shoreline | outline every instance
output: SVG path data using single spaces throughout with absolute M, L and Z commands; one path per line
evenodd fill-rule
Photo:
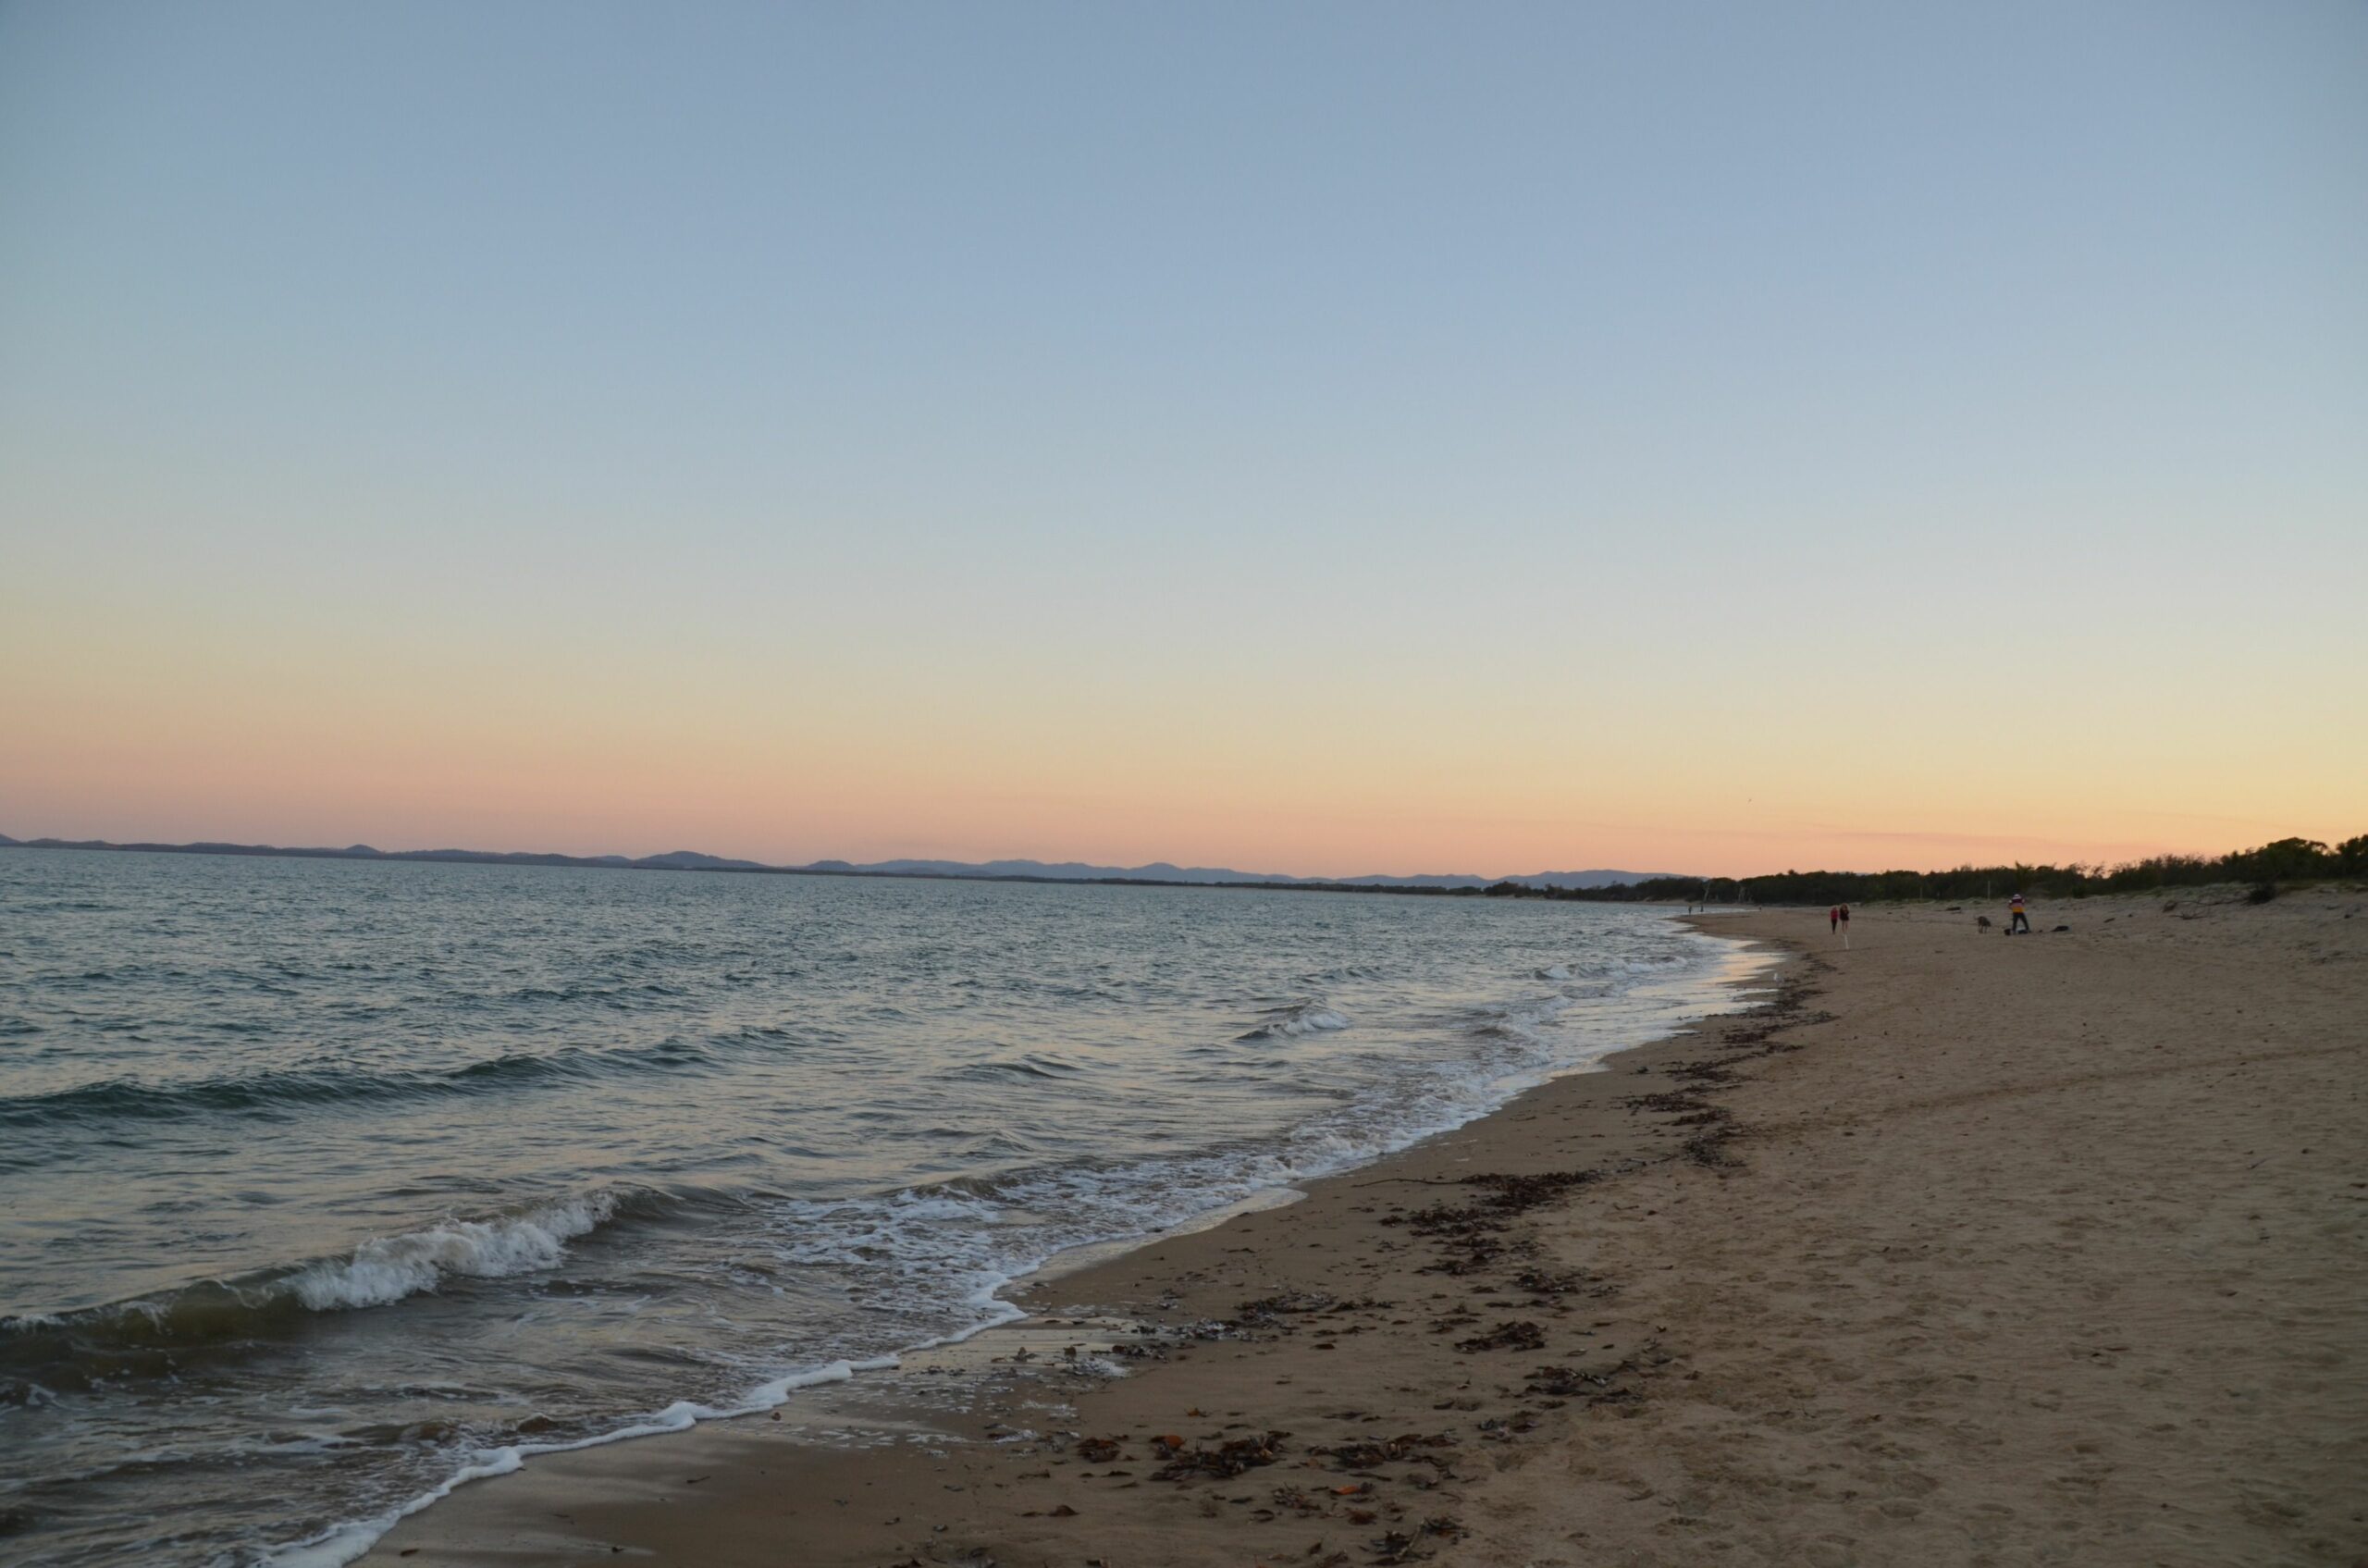
M 555 1456 L 406 1518 L 360 1560 L 374 1564 L 569 1562 L 628 1553 L 671 1562 L 934 1563 L 1565 1562 L 1868 1561 L 2353 1562 L 2368 1542 L 2341 1477 L 2368 1471 L 2368 1264 L 2325 1241 L 2360 1239 L 2368 1128 L 2360 1093 L 2368 929 L 2340 890 L 2249 910 L 2234 901 L 2087 900 L 2046 912 L 2075 929 L 2034 943 L 1980 940 L 1967 911 L 1862 910 L 1854 952 L 1824 952 L 1814 911 L 1693 917 L 1696 928 L 1791 948 L 1770 1001 L 1528 1090 L 1484 1118 L 1307 1188 L 1305 1199 L 1136 1247 L 1008 1292 L 1030 1317 L 761 1417 Z M 2242 1135 L 2303 1151 L 2236 1160 L 2228 1080 L 2263 1075 Z M 2229 1014 L 2248 1006 L 2263 1050 L 2232 1066 L 2221 1050 Z M 2271 1228 L 2227 1269 L 2229 1204 Z M 2141 1359 L 2148 1376 L 2103 1392 L 2068 1385 Z M 2199 1366 L 2238 1386 L 2209 1396 L 2189 1388 Z M 2056 1162 L 2099 1167 L 2067 1187 Z M 2268 1272 L 2275 1293 L 2226 1282 Z
M 531 1463 L 505 1463 L 463 1471 L 463 1479 L 413 1502 L 356 1557 L 331 1539 L 286 1549 L 270 1561 L 278 1568 L 354 1561 L 360 1564 L 507 1562 L 572 1557 L 561 1542 L 522 1543 L 483 1554 L 473 1544 L 513 1513 L 537 1512 L 542 1499 L 494 1501 L 497 1480 L 515 1494 L 539 1480 L 555 1488 L 607 1490 L 614 1479 L 592 1457 L 626 1448 L 644 1456 L 660 1448 L 696 1469 L 746 1463 L 737 1435 L 758 1430 L 838 1434 L 871 1429 L 962 1441 L 935 1391 L 919 1397 L 895 1385 L 908 1379 L 1003 1374 L 1023 1391 L 1046 1375 L 1027 1364 L 1075 1347 L 1089 1358 L 1116 1353 L 1125 1370 L 1167 1359 L 1173 1348 L 1192 1343 L 1178 1309 L 1188 1297 L 1165 1290 L 1153 1309 L 1116 1313 L 1054 1301 L 1069 1282 L 1124 1295 L 1139 1277 L 1133 1262 L 1156 1249 L 1223 1236 L 1255 1216 L 1292 1213 L 1338 1187 L 1437 1178 L 1375 1176 L 1419 1156 L 1443 1142 L 1474 1142 L 1490 1124 L 1517 1112 L 1561 1085 L 1596 1082 L 1651 1069 L 1636 1065 L 1652 1053 L 1676 1050 L 1721 1025 L 1740 1026 L 1782 1003 L 1786 976 L 1802 959 L 1762 939 L 1705 932 L 1729 943 L 1724 973 L 1709 982 L 1728 999 L 1666 1035 L 1553 1070 L 1474 1119 L 1357 1166 L 1230 1203 L 1156 1231 L 1068 1248 L 997 1289 L 997 1298 L 1018 1312 L 859 1365 L 856 1380 L 823 1377 L 793 1390 L 797 1403 L 704 1416 L 692 1425 L 667 1430 L 625 1429 L 575 1445 L 530 1452 Z M 1075 1383 L 1068 1394 L 1104 1392 L 1108 1381 L 1098 1373 Z M 1671 914 L 1672 920 L 1701 932 L 1700 917 Z M 462 1503 L 493 1518 L 454 1518 Z M 871 1554 L 857 1547 L 844 1560 L 869 1562 Z M 1067 1326 L 1087 1324 L 1103 1330 L 1082 1334 Z M 693 1449 L 702 1438 L 714 1440 L 714 1451 Z M 1734 1002 L 1765 991 L 1768 1000 Z

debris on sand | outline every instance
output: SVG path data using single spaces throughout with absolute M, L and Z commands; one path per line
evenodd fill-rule
M 1472 1353 L 1500 1350 L 1538 1350 L 1544 1347 L 1544 1332 L 1535 1322 L 1521 1320 L 1499 1323 L 1486 1334 L 1455 1342 L 1453 1349 L 1460 1352 Z
M 1639 1398 L 1636 1390 L 1622 1384 L 1620 1379 L 1639 1369 L 1634 1360 L 1625 1360 L 1599 1373 L 1560 1365 L 1541 1366 L 1526 1376 L 1526 1391 L 1530 1394 L 1558 1399 L 1579 1399 L 1592 1404 L 1625 1402 Z
M 1477 1174 L 1463 1179 L 1463 1185 L 1483 1188 L 1488 1195 L 1468 1205 L 1437 1204 L 1410 1214 L 1383 1216 L 1384 1225 L 1401 1225 L 1420 1235 L 1451 1234 L 1476 1225 L 1500 1226 L 1501 1220 L 1556 1201 L 1578 1187 L 1600 1179 L 1600 1173 L 1590 1168 L 1566 1171 L 1513 1175 L 1498 1173 Z
M 1581 1294 L 1593 1298 L 1613 1293 L 1614 1287 L 1577 1269 L 1558 1271 L 1540 1268 L 1528 1268 L 1513 1276 L 1514 1286 L 1533 1298 L 1531 1304 L 1548 1304 L 1565 1297 Z
M 1454 1447 L 1454 1439 L 1445 1434 L 1424 1435 L 1411 1433 L 1381 1441 L 1362 1441 L 1312 1449 L 1308 1451 L 1336 1459 L 1345 1470 L 1368 1470 L 1385 1463 L 1405 1461 L 1433 1459 L 1423 1451 Z
M 1196 1447 L 1188 1451 L 1174 1454 L 1169 1463 L 1153 1474 L 1152 1479 L 1178 1481 L 1198 1476 L 1232 1477 L 1250 1469 L 1277 1463 L 1287 1432 L 1270 1431 L 1262 1435 L 1234 1439 L 1213 1448 Z
M 1448 1255 L 1422 1271 L 1463 1276 L 1482 1271 L 1495 1265 L 1510 1248 L 1502 1237 L 1512 1216 L 1560 1200 L 1569 1192 L 1601 1177 L 1596 1169 L 1526 1174 L 1486 1173 L 1464 1178 L 1463 1185 L 1484 1189 L 1487 1196 L 1469 1204 L 1437 1204 L 1408 1214 L 1386 1216 L 1381 1223 L 1400 1226 L 1439 1242 Z
M 1724 1129 L 1695 1137 L 1684 1145 L 1683 1152 L 1685 1157 L 1697 1166 L 1711 1169 L 1725 1169 L 1736 1167 L 1740 1163 L 1724 1149 Z
M 1337 1300 L 1327 1293 L 1292 1290 L 1244 1303 L 1238 1307 L 1233 1326 L 1246 1327 L 1276 1326 L 1285 1316 L 1317 1313 L 1332 1308 Z
M 1721 1086 L 1739 1081 L 1739 1076 L 1722 1062 L 1707 1058 L 1675 1065 L 1667 1069 L 1669 1076 L 1691 1082 Z

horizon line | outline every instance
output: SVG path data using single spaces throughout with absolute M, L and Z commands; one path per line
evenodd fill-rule
M 797 864 L 773 863 L 681 848 L 640 856 L 529 850 L 485 850 L 450 846 L 388 850 L 361 841 L 342 847 L 201 839 L 189 841 L 18 838 L 0 831 L 0 848 L 12 847 L 314 858 L 410 860 L 434 863 L 538 865 L 601 870 L 691 870 L 901 879 L 1323 889 L 1458 891 L 1509 883 L 1540 889 L 1587 891 L 1654 882 L 1745 883 L 1803 874 L 1797 868 L 1745 874 L 1645 870 L 1603 867 L 1486 875 L 1475 872 L 1367 872 L 1345 876 L 1318 876 L 1153 860 L 1132 866 L 1098 865 L 1077 859 L 1050 861 L 1028 856 L 970 861 L 941 857 L 899 856 L 863 864 L 829 857 Z M 1807 875 L 1942 875 L 1955 870 L 1990 869 L 1967 859 L 1955 866 L 1850 870 L 1820 866 Z M 2095 861 L 2098 870 L 2159 860 L 2212 859 L 2246 852 L 2238 848 L 2216 856 L 2165 850 L 2121 862 Z M 2078 870 L 2084 863 L 2076 858 L 2058 869 Z M 1559 882 L 1562 878 L 1603 878 L 1600 882 Z M 2026 865 L 2017 858 L 1995 863 L 1999 867 Z M 2043 860 L 2028 863 L 2033 870 L 2056 864 Z M 2287 839 L 2317 842 L 2291 833 Z
M 1696 872 L 1642 871 L 1609 867 L 1484 875 L 1476 872 L 1361 873 L 1336 877 L 1150 861 L 1132 867 L 1095 865 L 1082 860 L 1048 861 L 1028 856 L 977 861 L 910 855 L 861 864 L 830 857 L 798 864 L 777 864 L 683 848 L 637 857 L 613 853 L 581 855 L 561 851 L 472 849 L 455 846 L 388 850 L 362 842 L 345 846 L 280 845 L 203 839 L 180 842 L 15 837 L 0 831 L 0 849 L 12 847 L 306 858 L 407 860 L 453 864 L 507 864 L 606 870 L 702 871 L 905 879 L 1228 886 L 1367 889 L 1457 883 L 1483 886 L 1557 877 L 1597 876 L 1624 880 L 1587 885 L 1632 885 L 1650 880 L 1740 881 L 1747 879 Z M 1037 871 L 993 870 L 1005 865 L 1041 868 Z M 1081 874 L 1058 874 L 1062 867 L 1077 867 Z M 1170 877 L 1149 874 L 1161 870 L 1180 873 Z

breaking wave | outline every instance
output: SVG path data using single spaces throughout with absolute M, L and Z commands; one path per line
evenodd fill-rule
M 69 1386 L 92 1376 L 154 1376 L 170 1370 L 186 1353 L 235 1349 L 297 1332 L 310 1314 L 387 1305 L 438 1288 L 448 1278 L 493 1278 L 554 1268 L 565 1256 L 568 1244 L 616 1216 L 624 1204 L 618 1194 L 604 1190 L 484 1219 L 450 1219 L 420 1230 L 364 1241 L 350 1254 L 242 1279 L 204 1281 L 159 1296 L 73 1312 L 0 1317 L 0 1371 L 26 1378 L 28 1387 L 64 1375 Z
M 68 1500 L 8 1537 L 61 1563 L 171 1559 L 243 1563 L 343 1562 L 401 1512 L 539 1451 L 658 1431 L 781 1401 L 792 1389 L 1017 1314 L 1007 1285 L 1049 1258 L 1285 1199 L 1297 1187 L 1482 1115 L 1521 1088 L 1696 1014 L 1721 945 L 1636 911 L 1529 904 L 554 873 L 458 872 L 63 858 L 9 862 L 40 885 L 124 884 L 123 913 L 52 951 L 0 942 L 0 1048 L 24 1070 L 0 1097 L 0 1186 L 23 1180 L 28 1201 L 0 1211 L 0 1424 L 14 1468 Z
M 364 1241 L 347 1259 L 314 1264 L 283 1280 L 283 1288 L 314 1311 L 383 1305 L 436 1288 L 445 1277 L 496 1278 L 554 1267 L 565 1253 L 565 1243 L 594 1229 L 615 1215 L 618 1204 L 613 1194 L 602 1192 L 567 1200 L 520 1216 L 478 1221 L 455 1220 L 420 1231 Z

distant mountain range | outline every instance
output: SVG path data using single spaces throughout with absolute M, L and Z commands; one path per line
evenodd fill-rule
M 861 864 L 829 859 L 789 870 L 851 874 L 1068 881 L 1116 881 L 1200 884 L 1248 883 L 1332 886 L 1481 887 L 1506 881 L 1535 887 L 1591 888 L 1629 883 L 1664 873 L 1608 870 L 1550 871 L 1491 878 L 1468 873 L 1397 876 L 1375 874 L 1329 879 L 1249 872 L 1226 868 L 1181 867 L 1163 861 L 1126 869 L 1073 862 L 1048 863 L 1030 859 L 998 860 L 980 863 L 920 859 L 898 859 Z
M 1157 862 L 1130 868 L 1019 859 L 974 862 L 907 858 L 859 864 L 832 859 L 796 866 L 776 866 L 684 850 L 637 858 L 452 849 L 383 851 L 364 844 L 334 849 L 213 843 L 166 844 L 41 839 L 20 840 L 0 833 L 0 847 L 67 848 L 86 850 L 588 867 L 651 870 L 690 870 L 821 875 L 1209 885 L 1234 884 L 1327 887 L 1457 889 L 1483 887 L 1507 882 L 1533 888 L 1591 889 L 1630 883 L 1675 873 L 1597 870 L 1540 872 L 1487 879 L 1475 874 L 1370 875 L 1335 879 L 1299 877 Z

